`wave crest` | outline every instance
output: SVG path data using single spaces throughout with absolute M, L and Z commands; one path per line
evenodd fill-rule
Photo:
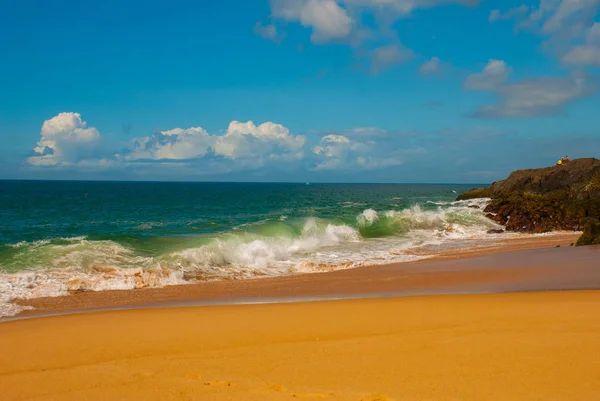
M 409 249 L 430 244 L 444 244 L 447 239 L 483 238 L 487 229 L 499 227 L 481 212 L 488 200 L 469 200 L 430 207 L 431 203 L 400 210 L 379 211 L 369 208 L 352 218 L 319 219 L 277 218 L 247 224 L 225 233 L 202 237 L 158 238 L 155 242 L 136 249 L 137 242 L 124 239 L 98 238 L 94 240 L 83 237 L 45 240 L 7 245 L 2 266 L 4 273 L 0 275 L 0 316 L 15 314 L 21 309 L 11 302 L 16 298 L 30 298 L 65 295 L 73 291 L 95 291 L 152 287 L 180 284 L 193 280 L 204 280 L 228 278 L 245 278 L 342 269 L 359 265 L 414 260 Z M 146 249 L 153 249 L 155 253 L 147 254 Z M 156 249 L 163 249 L 162 254 L 156 254 Z

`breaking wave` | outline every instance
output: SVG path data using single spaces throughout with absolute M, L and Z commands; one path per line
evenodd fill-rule
M 488 200 L 472 200 L 461 202 L 436 203 L 436 208 L 426 208 L 416 205 L 407 209 L 378 211 L 368 208 L 353 218 L 344 217 L 324 219 L 313 217 L 301 219 L 281 215 L 242 226 L 219 234 L 189 236 L 170 238 L 92 237 L 60 238 L 4 245 L 0 247 L 0 316 L 13 315 L 24 309 L 11 301 L 18 298 L 26 299 L 66 295 L 74 291 L 96 291 L 177 285 L 200 280 L 211 280 L 227 278 L 248 278 L 325 271 L 349 268 L 367 264 L 410 261 L 420 258 L 407 251 L 413 248 L 431 245 L 441 246 L 457 239 L 482 238 L 488 229 L 499 227 L 484 216 L 483 209 Z

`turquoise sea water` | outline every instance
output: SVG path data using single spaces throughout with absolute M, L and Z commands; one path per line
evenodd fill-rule
M 414 260 L 410 250 L 419 247 L 434 250 L 470 238 L 483 237 L 494 224 L 485 218 L 481 208 L 482 202 L 453 202 L 457 195 L 475 185 L 312 184 L 74 182 L 24 181 L 0 181 L 0 292 L 0 314 L 16 296 L 32 297 L 63 294 L 73 290 L 97 290 L 182 284 L 189 281 L 225 278 L 247 278 L 318 271 L 369 264 Z

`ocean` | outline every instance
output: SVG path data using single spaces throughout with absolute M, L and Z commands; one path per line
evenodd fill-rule
M 23 308 L 12 303 L 12 299 L 65 295 L 72 291 L 95 291 L 175 285 L 204 280 L 241 279 L 327 271 L 369 265 L 411 261 L 434 255 L 447 248 L 472 246 L 490 239 L 486 232 L 499 227 L 484 216 L 485 200 L 455 202 L 455 197 L 477 185 L 339 184 L 278 183 L 206 183 L 104 182 L 29 181 L 0 181 L 0 317 L 16 314 Z

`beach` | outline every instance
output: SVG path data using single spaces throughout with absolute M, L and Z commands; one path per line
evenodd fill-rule
M 418 400 L 592 400 L 600 393 L 600 367 L 597 356 L 600 351 L 600 291 L 578 291 L 392 298 L 263 305 L 237 305 L 103 312 L 0 323 L 0 386 L 3 400 L 99 400 L 103 399 L 154 400 L 273 400 L 318 399 L 365 401 Z
M 248 400 L 319 399 L 368 401 L 415 400 L 592 400 L 600 391 L 600 367 L 596 356 L 600 350 L 600 276 L 598 247 L 549 246 L 548 239 L 521 244 L 511 251 L 490 250 L 443 257 L 436 260 L 267 279 L 213 282 L 157 289 L 80 293 L 65 297 L 31 300 L 37 309 L 0 324 L 0 386 L 3 400 L 33 399 Z
M 469 0 L 291 0 L 60 2 L 2 1 L 0 19 L 0 165 L 0 401 L 294 401 L 600 401 L 600 129 L 600 29 L 600 0 L 535 0 L 524 2 Z
M 118 184 L 69 184 L 49 192 L 53 213 L 44 216 L 45 204 L 34 204 L 26 214 L 16 210 L 0 247 L 0 380 L 1 400 L 136 400 L 264 400 L 319 399 L 369 401 L 418 400 L 588 400 L 600 392 L 600 367 L 595 357 L 600 347 L 600 247 L 573 247 L 581 232 L 567 231 L 539 234 L 507 233 L 484 212 L 488 199 L 457 201 L 448 186 L 230 185 L 137 184 L 131 188 Z M 10 188 L 8 208 L 28 198 L 21 186 Z M 232 193 L 245 189 L 247 202 L 238 202 Z M 178 203 L 173 188 L 188 196 L 187 202 Z M 63 199 L 75 210 L 65 217 Z M 356 201 L 345 201 L 350 193 Z

